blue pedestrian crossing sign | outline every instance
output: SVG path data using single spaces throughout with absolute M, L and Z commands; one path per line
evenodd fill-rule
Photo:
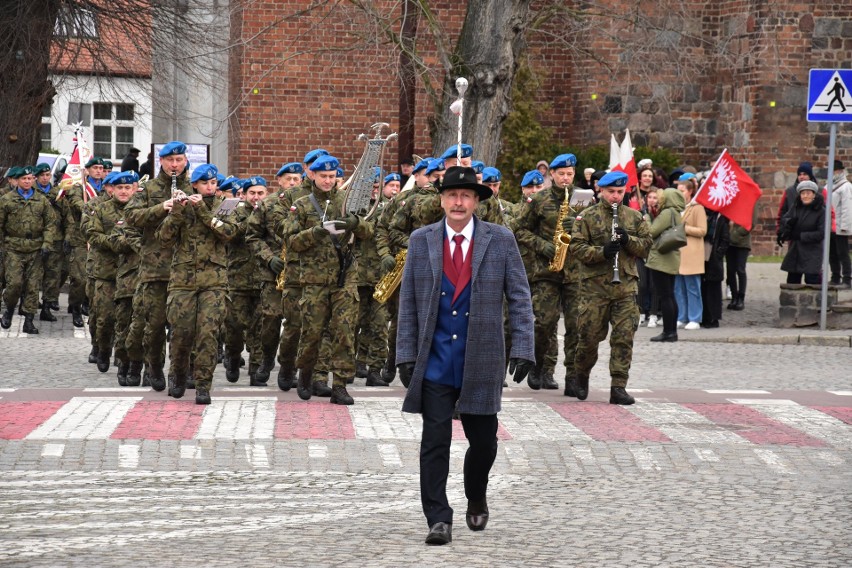
M 852 70 L 832 69 L 811 69 L 809 75 L 807 118 L 808 122 L 852 122 L 852 93 L 849 89 L 852 84 Z

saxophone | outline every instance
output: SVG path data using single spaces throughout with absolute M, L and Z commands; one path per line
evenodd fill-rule
M 549 263 L 548 268 L 551 272 L 559 272 L 563 270 L 571 239 L 571 235 L 563 229 L 563 221 L 568 214 L 570 209 L 570 203 L 569 186 L 565 186 L 565 197 L 560 207 L 558 214 L 554 231 L 553 243 L 556 251 L 554 256 Z
M 283 291 L 285 287 L 286 275 L 286 240 L 284 240 L 279 255 L 281 259 L 285 264 L 285 268 L 277 275 L 276 280 L 276 290 Z
M 375 287 L 375 291 L 373 295 L 374 299 L 381 304 L 386 303 L 399 287 L 407 255 L 407 249 L 402 249 L 395 255 L 395 265 L 393 269 L 382 277 Z

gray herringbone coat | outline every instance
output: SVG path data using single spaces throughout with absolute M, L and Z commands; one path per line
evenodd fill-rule
M 459 413 L 486 415 L 495 414 L 501 410 L 502 387 L 505 376 L 505 348 L 503 324 L 503 302 L 507 301 L 512 343 L 510 356 L 534 361 L 534 320 L 528 283 L 523 263 L 513 234 L 505 227 L 481 221 L 475 218 L 473 245 L 470 311 L 462 388 L 458 403 Z M 402 407 L 405 412 L 420 413 L 422 385 L 437 319 L 443 268 L 444 220 L 413 231 L 410 237 L 406 262 L 400 289 L 396 363 L 415 362 L 414 372 Z

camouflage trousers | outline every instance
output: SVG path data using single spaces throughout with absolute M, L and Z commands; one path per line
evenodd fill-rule
M 583 283 L 578 314 L 578 341 L 575 359 L 575 375 L 579 384 L 587 386 L 591 371 L 598 359 L 598 344 L 606 338 L 611 324 L 610 341 L 611 352 L 609 367 L 612 387 L 626 387 L 632 358 L 634 334 L 638 328 L 639 308 L 636 299 L 636 289 L 628 284 L 615 285 L 590 280 Z
M 359 308 L 355 339 L 356 345 L 356 361 L 365 364 L 372 370 L 380 370 L 385 364 L 388 353 L 388 315 L 386 305 L 378 303 L 373 297 L 375 286 L 358 286 L 359 298 Z
M 137 361 L 141 361 L 143 356 L 141 326 L 137 326 L 135 330 L 135 335 L 131 333 L 132 329 L 133 315 L 135 301 L 131 296 L 114 300 L 115 314 L 115 324 L 114 328 L 115 342 L 114 353 L 115 357 L 124 362 Z
M 278 348 L 278 362 L 284 369 L 294 369 L 302 330 L 302 324 L 299 303 L 302 293 L 302 288 L 295 286 L 286 286 L 281 297 L 281 305 L 283 320 L 283 327 Z
M 543 372 L 553 374 L 556 365 L 558 352 L 558 342 L 557 338 L 559 317 L 563 316 L 565 329 L 563 351 L 567 378 L 571 378 L 577 342 L 578 285 L 574 283 L 562 283 L 540 280 L 531 283 L 531 291 L 535 323 L 535 354 L 539 369 Z
M 89 304 L 89 314 L 87 323 L 89 328 L 90 337 L 92 346 L 98 348 L 97 337 L 98 318 L 97 311 L 93 306 L 95 290 L 95 279 L 91 277 L 87 277 L 86 280 L 85 291 L 85 295 Z
M 218 334 L 226 313 L 226 298 L 227 294 L 225 290 L 174 290 L 169 293 L 167 303 L 167 316 L 171 329 L 169 376 L 188 376 L 190 371 L 190 360 L 192 356 L 194 379 L 197 387 L 211 389 L 213 375 L 217 362 Z
M 340 288 L 335 285 L 326 286 L 312 285 L 304 285 L 299 304 L 302 321 L 302 330 L 296 362 L 297 368 L 312 369 L 320 369 L 334 373 L 334 384 L 345 384 L 346 379 L 354 376 L 355 369 L 354 358 L 354 334 L 359 302 L 357 288 L 353 283 Z M 318 356 L 324 333 L 328 333 L 330 347 L 327 359 L 320 361 Z M 317 372 L 313 380 L 317 380 Z
M 115 295 L 116 285 L 114 280 L 106 280 L 96 279 L 93 285 L 93 294 L 90 309 L 90 324 L 93 319 L 97 321 L 95 328 L 96 335 L 94 344 L 100 352 L 108 352 L 112 349 L 114 338 L 115 316 Z
M 43 302 L 56 302 L 59 298 L 60 287 L 62 282 L 62 272 L 65 255 L 62 254 L 62 245 L 60 242 L 58 246 L 54 245 L 51 250 L 52 252 L 43 264 L 43 276 L 40 285 Z
M 142 294 L 138 293 L 139 289 L 137 285 L 137 292 L 132 298 L 130 313 L 130 319 L 124 342 L 124 347 L 129 361 L 143 361 L 144 357 L 143 338 L 144 338 L 145 322 L 143 315 L 142 304 Z M 121 298 L 117 303 L 128 300 L 131 298 Z
M 259 300 L 257 291 L 230 291 L 226 301 L 227 311 L 227 316 L 224 321 L 224 334 L 225 356 L 231 358 L 239 357 L 246 346 L 250 355 L 250 364 L 259 365 L 261 361 L 261 352 L 258 327 L 259 321 L 257 310 Z
M 167 315 L 166 307 L 168 295 L 168 281 L 154 281 L 152 282 L 141 282 L 137 289 L 137 295 L 141 295 L 140 308 L 140 317 L 144 323 L 143 340 L 144 361 L 152 368 L 163 368 L 165 357 Z M 217 344 L 214 340 L 214 353 Z
M 43 269 L 40 251 L 29 253 L 22 253 L 6 250 L 4 263 L 6 280 L 6 286 L 3 297 L 7 309 L 14 309 L 23 294 L 23 311 L 28 314 L 35 314 L 38 310 L 38 302 L 39 288 L 43 275 Z
M 274 359 L 279 345 L 281 331 L 282 313 L 282 292 L 276 289 L 276 281 L 266 281 L 261 284 L 260 303 L 259 339 L 264 359 Z
M 85 266 L 86 255 L 87 251 L 85 245 L 77 247 L 72 247 L 71 252 L 68 256 L 69 301 L 69 305 L 81 304 L 86 301 L 86 294 L 85 289 L 86 285 Z

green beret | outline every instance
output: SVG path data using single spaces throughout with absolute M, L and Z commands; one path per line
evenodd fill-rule
M 9 169 L 7 173 L 7 177 L 12 179 L 16 179 L 21 176 L 20 172 L 21 168 L 17 166 L 14 166 Z
M 37 176 L 41 174 L 41 173 L 50 172 L 51 168 L 47 163 L 40 163 L 35 166 L 34 173 Z
M 86 163 L 84 167 L 89 168 L 95 165 L 105 166 L 104 160 L 103 158 L 96 156 L 95 156 L 86 162 Z

